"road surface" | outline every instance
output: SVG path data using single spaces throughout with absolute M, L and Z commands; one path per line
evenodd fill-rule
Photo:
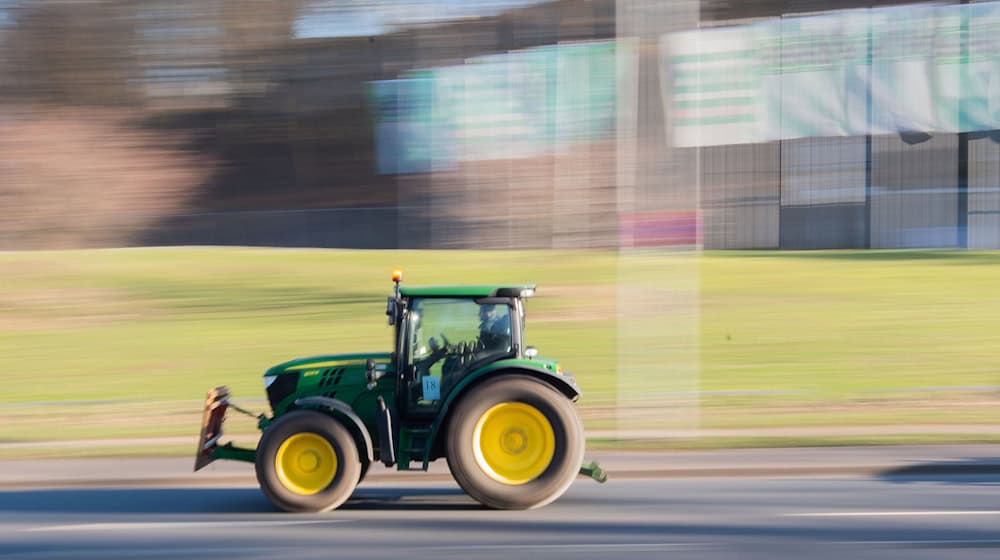
M 628 559 L 647 558 L 696 559 L 940 559 L 995 559 L 1000 557 L 1000 477 L 996 474 L 944 474 L 917 471 L 908 474 L 777 477 L 624 478 L 602 485 L 580 478 L 562 499 L 540 510 L 515 512 L 483 510 L 450 482 L 391 481 L 363 484 L 344 508 L 324 515 L 276 513 L 256 487 L 244 485 L 221 487 L 107 487 L 11 488 L 0 490 L 0 559 L 127 558 L 464 559 Z

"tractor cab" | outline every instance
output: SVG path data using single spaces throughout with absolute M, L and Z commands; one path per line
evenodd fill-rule
M 398 376 L 398 403 L 403 416 L 412 419 L 435 416 L 449 394 L 471 373 L 486 365 L 500 360 L 532 358 L 536 355 L 533 348 L 525 348 L 523 337 L 525 312 L 523 299 L 534 295 L 535 285 L 500 286 L 488 285 L 466 286 L 399 287 L 400 274 L 394 274 L 395 289 L 387 304 L 388 322 L 396 327 L 393 358 Z

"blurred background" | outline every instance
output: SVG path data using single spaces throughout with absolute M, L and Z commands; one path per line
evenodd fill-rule
M 259 375 L 266 365 L 297 355 L 385 348 L 390 340 L 379 302 L 390 289 L 388 271 L 401 266 L 412 283 L 538 281 L 540 298 L 529 305 L 529 339 L 577 374 L 587 394 L 581 404 L 594 443 L 696 446 L 991 439 L 999 386 L 992 349 L 1000 308 L 996 290 L 1000 238 L 1000 2 L 629 0 L 0 0 L 0 377 L 7 387 L 0 402 L 16 421 L 0 429 L 1 454 L 45 453 L 59 439 L 74 453 L 130 452 L 139 436 L 162 451 L 194 441 L 203 390 L 222 383 L 263 406 Z

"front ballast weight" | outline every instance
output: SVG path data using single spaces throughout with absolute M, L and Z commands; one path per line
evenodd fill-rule
M 254 462 L 256 457 L 256 450 L 238 447 L 229 442 L 220 445 L 219 442 L 223 434 L 226 412 L 230 408 L 258 419 L 258 425 L 262 430 L 270 420 L 264 414 L 256 415 L 230 402 L 230 392 L 228 387 L 220 386 L 208 391 L 204 404 L 200 435 L 196 453 L 194 471 L 197 472 L 218 459 L 233 460 L 248 462 Z
M 585 441 L 583 425 L 574 404 L 581 394 L 575 379 L 554 359 L 542 357 L 524 341 L 524 301 L 535 294 L 535 285 L 401 286 L 401 273 L 395 270 L 386 313 L 395 333 L 394 351 L 322 355 L 290 360 L 265 370 L 264 383 L 273 417 L 253 413 L 233 404 L 228 387 L 215 387 L 206 395 L 194 467 L 196 472 L 218 459 L 252 462 L 262 491 L 278 508 L 294 512 L 331 511 L 346 501 L 376 461 L 396 470 L 427 470 L 430 462 L 443 458 L 461 489 L 485 506 L 498 509 L 529 509 L 543 506 L 559 498 L 580 474 L 603 484 L 608 474 L 594 461 L 584 462 Z M 220 442 L 228 409 L 255 417 L 262 436 L 254 450 Z

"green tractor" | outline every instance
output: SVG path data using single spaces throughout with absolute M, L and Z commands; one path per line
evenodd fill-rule
M 582 465 L 585 443 L 582 424 L 572 403 L 581 395 L 575 381 L 555 360 L 540 357 L 523 339 L 525 317 L 524 300 L 534 294 L 534 285 L 400 286 L 401 272 L 393 272 L 394 294 L 387 299 L 388 323 L 396 328 L 392 352 L 325 355 L 290 360 L 265 370 L 264 383 L 273 416 L 257 415 L 261 437 L 256 450 L 219 443 L 227 408 L 248 412 L 231 403 L 228 388 L 220 387 L 208 392 L 195 464 L 196 472 L 218 458 L 253 462 L 262 491 L 278 508 L 295 512 L 329 511 L 345 502 L 375 461 L 398 470 L 427 470 L 430 462 L 444 457 L 456 481 L 471 496 L 489 508 L 524 509 L 544 506 L 562 495 L 580 472 L 603 483 L 607 476 L 595 462 Z

